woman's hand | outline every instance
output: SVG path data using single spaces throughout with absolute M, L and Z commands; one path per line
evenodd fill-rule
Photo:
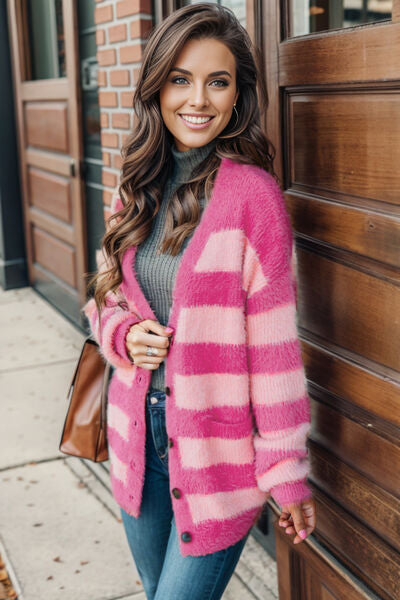
M 316 509 L 314 499 L 310 498 L 298 504 L 291 504 L 282 506 L 282 510 L 279 520 L 279 525 L 286 528 L 286 534 L 296 534 L 293 543 L 296 544 L 304 540 L 314 530 L 316 521 Z
M 128 353 L 135 365 L 150 370 L 156 370 L 167 354 L 170 341 L 168 336 L 172 335 L 173 331 L 161 325 L 158 321 L 147 319 L 133 325 L 130 329 L 126 337 L 126 345 Z M 146 355 L 147 347 L 150 346 L 157 351 L 157 355 L 151 356 Z M 154 333 L 147 333 L 150 331 Z

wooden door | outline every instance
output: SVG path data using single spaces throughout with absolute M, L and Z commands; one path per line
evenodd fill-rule
M 317 503 L 318 525 L 309 542 L 294 546 L 276 526 L 276 539 L 281 600 L 295 599 L 400 598 L 400 461 L 399 438 L 400 412 L 400 220 L 400 0 L 353 1 L 263 0 L 263 42 L 269 93 L 267 129 L 277 149 L 276 167 L 283 180 L 287 205 L 292 219 L 297 248 L 299 328 L 312 407 L 313 426 L 309 445 L 312 462 L 312 483 Z M 354 21 L 354 9 L 359 7 L 359 18 Z
M 61 311 L 75 322 L 82 323 L 79 309 L 86 300 L 84 273 L 87 267 L 85 234 L 86 228 L 81 178 L 81 163 L 82 153 L 79 84 L 76 5 L 74 0 L 37 0 L 34 4 L 28 0 L 8 0 L 9 27 L 12 50 L 13 73 L 18 131 L 21 184 L 23 199 L 28 268 L 30 284 Z

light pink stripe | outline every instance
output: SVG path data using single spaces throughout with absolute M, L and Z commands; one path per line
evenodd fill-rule
M 109 456 L 110 460 L 111 472 L 114 477 L 119 480 L 125 485 L 127 484 L 128 465 L 121 461 L 117 456 L 109 444 Z
M 230 307 L 215 305 L 207 305 L 198 307 L 186 308 L 182 308 L 179 313 L 178 322 L 175 335 L 175 342 L 188 343 L 242 344 L 245 343 L 245 332 L 243 311 L 242 307 Z
M 247 315 L 248 339 L 248 343 L 253 346 L 260 345 L 281 343 L 296 339 L 298 335 L 296 323 L 296 307 L 294 303 L 289 303 L 269 310 L 265 312 Z
M 129 428 L 129 424 L 130 420 L 128 415 L 120 408 L 114 404 L 108 403 L 107 414 L 107 420 L 108 426 L 116 430 L 121 437 L 127 441 L 129 441 L 129 435 L 128 437 Z
M 208 467 L 222 463 L 237 465 L 251 463 L 254 457 L 254 450 L 252 440 L 252 435 L 238 439 L 229 439 L 218 437 L 198 438 L 186 437 L 178 437 L 181 461 L 184 468 L 190 468 L 199 469 Z
M 259 432 L 259 435 L 254 435 L 254 447 L 256 451 L 270 451 L 282 449 L 289 450 L 298 450 L 304 448 L 306 439 L 310 428 L 310 423 L 307 422 L 302 424 L 297 427 L 292 427 L 278 431 L 266 432 Z
M 248 298 L 250 297 L 263 288 L 268 284 L 268 279 L 264 273 L 257 253 L 247 238 L 246 237 L 245 246 L 243 268 L 243 289 L 247 291 Z
M 259 488 L 263 490 L 268 491 L 276 485 L 302 479 L 308 475 L 309 469 L 309 463 L 307 458 L 291 458 L 282 461 L 270 468 L 267 472 L 262 475 L 256 475 Z
M 265 494 L 257 487 L 247 488 L 209 494 L 189 494 L 186 496 L 193 521 L 195 524 L 208 520 L 222 520 L 232 518 L 237 515 L 251 509 L 261 505 L 266 501 Z
M 194 268 L 195 272 L 237 271 L 241 270 L 241 252 L 229 252 L 228 249 L 232 247 L 236 248 L 240 248 L 244 234 L 241 229 L 234 229 L 232 230 L 224 230 L 212 233 L 209 237 L 205 246 Z
M 233 406 L 243 406 L 247 405 L 249 401 L 248 394 L 248 374 L 214 373 L 204 373 L 206 374 L 186 375 L 174 374 L 176 405 L 180 408 L 191 410 L 203 410 L 209 408 L 226 405 Z
M 253 404 L 262 405 L 271 405 L 283 402 L 289 402 L 297 400 L 307 394 L 306 381 L 303 365 L 296 369 L 273 374 L 261 373 L 250 375 L 251 396 Z

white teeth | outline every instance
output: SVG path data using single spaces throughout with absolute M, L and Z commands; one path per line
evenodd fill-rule
M 203 123 L 207 122 L 212 118 L 210 117 L 196 117 L 184 115 L 181 115 L 183 119 L 189 122 L 194 123 Z

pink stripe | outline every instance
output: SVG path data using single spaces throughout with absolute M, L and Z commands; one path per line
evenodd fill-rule
M 306 382 L 303 366 L 297 369 L 274 374 L 269 373 L 265 374 L 254 374 L 250 376 L 251 397 L 254 404 L 263 405 L 270 405 L 285 402 L 291 402 L 303 396 L 307 393 Z
M 264 288 L 268 284 L 268 280 L 264 273 L 257 253 L 247 238 L 245 240 L 245 245 L 243 265 L 243 288 L 247 293 L 247 298 L 249 298 L 257 292 Z
M 265 346 L 248 346 L 249 370 L 250 373 L 273 373 L 285 371 L 298 368 L 303 365 L 301 356 L 299 340 L 297 339 L 289 342 L 285 342 L 280 344 Z
M 275 431 L 267 431 L 265 432 L 259 431 L 259 435 L 256 435 L 254 439 L 254 446 L 257 451 L 271 451 L 281 449 L 294 450 L 303 449 L 305 446 L 305 441 L 310 429 L 310 422 L 306 422 L 296 427 L 292 427 Z
M 129 441 L 129 428 L 130 420 L 128 415 L 122 410 L 114 404 L 108 403 L 107 410 L 107 422 L 108 426 L 116 430 L 121 437 L 127 441 Z
M 113 476 L 120 481 L 126 486 L 127 481 L 128 469 L 128 465 L 119 459 L 110 445 L 109 446 L 109 454 L 111 471 Z
M 212 494 L 194 494 L 186 496 L 193 521 L 196 524 L 208 520 L 222 520 L 229 519 L 237 515 L 260 505 L 265 498 L 264 493 L 257 487 L 239 489 L 231 491 L 219 492 Z
M 275 450 L 265 451 L 257 451 L 256 455 L 255 468 L 255 475 L 261 475 L 265 473 L 274 465 L 280 462 L 290 458 L 306 458 L 308 454 L 306 446 L 305 448 L 296 450 L 286 449 Z
M 309 470 L 309 464 L 308 459 L 289 458 L 278 463 L 272 467 L 265 473 L 261 475 L 256 475 L 258 485 L 261 490 L 269 491 L 273 487 L 279 484 L 305 478 L 308 474 Z
M 254 405 L 252 408 L 256 418 L 258 429 L 264 431 L 278 430 L 287 427 L 293 427 L 310 420 L 310 405 L 308 396 L 304 396 L 290 403 L 280 404 L 276 404 L 271 406 L 263 405 Z
M 240 247 L 242 242 L 243 232 L 241 229 L 234 229 L 232 230 L 223 230 L 211 233 L 198 260 L 195 265 L 194 270 L 196 272 L 234 271 L 241 271 L 241 257 L 240 253 L 228 252 L 224 250 L 231 247 Z
M 186 375 L 174 374 L 176 405 L 180 408 L 191 410 L 204 410 L 208 408 L 224 406 L 245 406 L 249 403 L 248 392 L 248 377 L 247 373 L 240 374 L 226 373 L 208 373 L 196 375 Z
M 184 468 L 189 468 L 200 469 L 221 463 L 234 464 L 239 465 L 253 462 L 254 456 L 254 451 L 252 441 L 252 435 L 245 438 L 235 439 L 226 439 L 219 437 L 212 437 L 201 439 L 178 437 L 181 460 Z
M 296 324 L 296 308 L 293 302 L 285 305 L 277 307 L 262 313 L 247 315 L 248 339 L 249 346 L 271 344 L 276 344 L 289 341 L 297 338 L 298 334 Z
M 244 317 L 242 308 L 210 305 L 188 308 L 182 308 L 179 314 L 175 342 L 189 343 L 241 344 L 245 342 L 245 338 Z

